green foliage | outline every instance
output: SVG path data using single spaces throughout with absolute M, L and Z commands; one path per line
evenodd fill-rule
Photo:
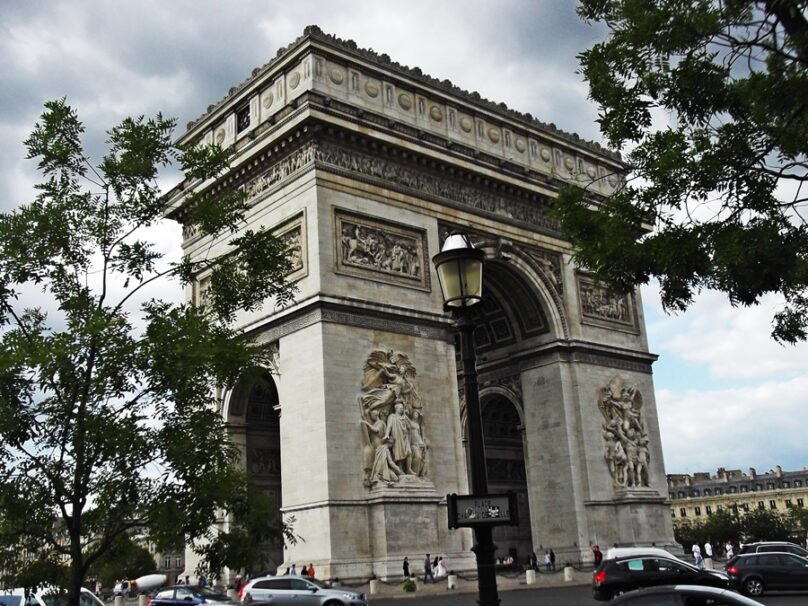
M 714 545 L 730 540 L 736 545 L 760 541 L 789 541 L 806 534 L 799 528 L 802 521 L 808 522 L 808 517 L 803 510 L 791 509 L 785 515 L 774 510 L 756 509 L 742 515 L 731 509 L 723 509 L 701 519 L 687 522 L 675 528 L 674 532 L 676 542 L 682 545 L 687 553 L 694 544 L 702 545 L 708 540 Z
M 600 106 L 600 128 L 611 145 L 626 151 L 627 182 L 608 201 L 574 186 L 562 191 L 554 211 L 577 250 L 577 261 L 619 291 L 628 291 L 656 276 L 660 282 L 663 306 L 672 311 L 685 310 L 703 287 L 725 292 L 733 305 L 756 305 L 767 293 L 780 293 L 787 303 L 773 318 L 773 338 L 791 344 L 808 336 L 808 228 L 805 223 L 806 199 L 802 186 L 808 178 L 808 108 L 803 101 L 808 94 L 808 26 L 803 3 L 777 0 L 750 0 L 718 3 L 706 0 L 653 2 L 582 0 L 578 13 L 584 20 L 605 23 L 610 37 L 580 55 L 582 72 L 589 84 L 591 98 Z
M 219 573 L 225 566 L 243 571 L 251 576 L 262 574 L 270 569 L 271 561 L 267 547 L 282 540 L 287 544 L 296 544 L 298 537 L 292 532 L 293 518 L 287 520 L 284 524 L 279 516 L 277 506 L 267 494 L 256 488 L 250 486 L 238 498 L 234 499 L 230 510 L 233 517 L 234 528 L 228 534 L 221 534 L 199 549 L 204 558 L 200 572 L 211 578 L 218 578 Z
M 411 578 L 404 581 L 402 585 L 402 590 L 405 592 L 415 592 L 417 588 L 416 581 Z
M 88 572 L 89 576 L 101 582 L 103 587 L 112 587 L 118 579 L 134 579 L 147 574 L 155 572 L 157 567 L 154 558 L 146 548 L 134 542 L 129 535 L 124 534 L 116 537 L 110 549 L 91 566 Z
M 203 191 L 188 196 L 189 215 L 199 231 L 227 244 L 227 253 L 200 261 L 169 262 L 148 238 L 149 230 L 164 220 L 164 201 L 158 185 L 159 168 L 177 160 L 188 171 L 189 179 L 210 179 L 226 172 L 228 153 L 214 146 L 177 150 L 170 140 L 175 121 L 161 116 L 128 118 L 109 131 L 109 150 L 97 166 L 91 164 L 80 143 L 84 127 L 64 99 L 50 102 L 27 142 L 28 158 L 36 158 L 43 177 L 34 201 L 0 217 L 0 557 L 10 585 L 47 582 L 70 587 L 72 604 L 78 605 L 78 588 L 91 569 L 100 571 L 118 556 L 137 558 L 121 546 L 134 527 L 148 532 L 158 547 L 226 541 L 214 525 L 222 511 L 237 510 L 236 524 L 252 512 L 245 508 L 246 481 L 218 410 L 217 389 L 231 387 L 245 370 L 270 366 L 269 351 L 231 326 L 237 308 L 254 309 L 268 301 L 281 305 L 291 301 L 295 290 L 284 280 L 291 267 L 285 245 L 266 230 L 244 231 L 244 195 L 213 196 Z M 212 271 L 210 305 L 175 304 L 153 299 L 137 305 L 156 284 L 176 289 L 194 280 L 200 271 Z M 30 293 L 40 291 L 48 312 L 30 304 Z M 289 530 L 277 525 L 273 531 L 282 535 Z

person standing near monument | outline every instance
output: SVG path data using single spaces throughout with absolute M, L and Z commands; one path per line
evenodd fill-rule
M 704 564 L 700 546 L 697 544 L 693 544 L 692 548 L 692 552 L 694 559 L 696 567 L 700 569 L 704 569 Z
M 601 563 L 603 559 L 603 555 L 598 545 L 594 545 L 592 549 L 593 553 L 595 567 L 598 567 Z
M 551 568 L 554 573 L 556 570 L 555 561 L 556 563 L 556 556 L 553 550 L 551 548 L 549 556 L 550 555 Z
M 544 562 L 545 568 L 547 572 L 550 572 L 551 568 L 551 560 L 549 552 L 545 551 L 544 558 Z
M 404 577 L 406 579 L 410 578 L 410 570 L 408 558 L 409 557 L 405 556 L 403 562 L 403 566 L 402 564 Z
M 427 553 L 424 562 L 424 581 L 425 585 L 428 577 L 431 579 L 433 584 L 436 582 L 433 574 L 432 567 L 432 562 L 430 558 L 430 554 Z
M 731 540 L 727 540 L 725 546 L 726 555 L 728 560 L 734 557 L 734 548 L 733 544 Z
M 705 561 L 705 567 L 710 570 L 714 569 L 713 568 L 713 549 L 709 537 L 704 545 Z

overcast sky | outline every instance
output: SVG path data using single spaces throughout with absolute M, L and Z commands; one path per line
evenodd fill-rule
M 587 87 L 576 73 L 576 55 L 605 34 L 581 22 L 575 14 L 575 2 L 553 1 L 410 0 L 406 2 L 318 1 L 103 0 L 26 1 L 0 0 L 0 211 L 31 200 L 36 176 L 34 162 L 26 159 L 22 142 L 40 115 L 44 101 L 66 96 L 87 126 L 86 145 L 96 158 L 103 152 L 104 131 L 127 115 L 162 113 L 178 117 L 180 126 L 195 118 L 301 33 L 308 24 L 377 51 L 437 78 L 452 80 L 455 84 L 592 140 L 601 140 L 596 122 L 597 110 L 587 99 Z M 719 293 L 704 293 L 690 311 L 675 318 L 663 314 L 655 288 L 643 288 L 650 349 L 661 357 L 653 368 L 667 473 L 714 471 L 718 467 L 767 470 L 780 463 L 785 469 L 801 469 L 808 463 L 804 436 L 808 423 L 808 346 L 782 348 L 769 338 L 771 316 L 780 301 L 773 299 L 753 309 L 733 309 Z M 167 228 L 165 241 L 171 255 L 179 254 L 179 230 Z

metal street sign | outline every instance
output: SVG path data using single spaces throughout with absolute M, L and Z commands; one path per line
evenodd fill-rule
M 492 526 L 499 525 L 518 525 L 516 493 L 511 492 L 502 494 L 476 495 L 463 495 L 451 494 L 447 495 L 448 525 L 449 529 L 464 527 Z

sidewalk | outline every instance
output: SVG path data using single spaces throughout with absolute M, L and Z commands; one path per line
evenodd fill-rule
M 476 577 L 468 580 L 458 577 L 456 589 L 448 589 L 448 580 L 444 578 L 435 583 L 423 584 L 422 579 L 416 578 L 417 590 L 413 592 L 404 592 L 401 587 L 403 582 L 393 583 L 379 581 L 377 585 L 378 592 L 371 594 L 369 583 L 358 586 L 351 586 L 350 589 L 365 593 L 370 601 L 377 599 L 399 598 L 406 599 L 435 595 L 456 594 L 475 594 L 479 591 Z M 535 588 L 580 585 L 589 585 L 592 581 L 592 571 L 581 572 L 573 569 L 572 580 L 568 582 L 564 581 L 563 568 L 554 573 L 536 573 L 536 583 L 528 585 L 526 581 L 526 574 L 514 575 L 497 575 L 497 587 L 500 592 Z

